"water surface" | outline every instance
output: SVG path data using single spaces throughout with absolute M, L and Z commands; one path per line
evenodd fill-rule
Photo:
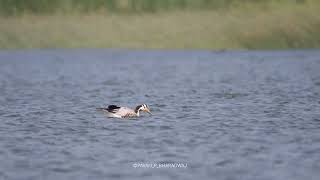
M 292 51 L 241 51 L 237 52 L 227 51 L 221 52 L 199 51 L 176 51 L 80 49 L 78 50 L 40 50 L 0 51 L 0 179 L 123 179 L 229 179 L 291 179 L 320 179 L 320 50 Z M 94 108 L 114 104 L 132 107 L 143 103 L 149 104 L 154 116 L 144 114 L 141 118 L 129 120 L 110 119 Z M 187 163 L 187 168 L 134 168 L 133 163 Z

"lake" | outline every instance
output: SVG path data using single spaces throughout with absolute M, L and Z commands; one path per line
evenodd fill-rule
M 231 180 L 235 179 L 274 180 L 283 180 L 320 179 L 320 50 L 264 51 L 207 51 L 185 50 L 137 50 L 115 49 L 52 49 L 44 50 L 0 50 L 0 179 L 51 179 L 167 179 L 214 179 Z M 139 118 L 127 119 L 108 118 L 102 112 L 96 111 L 96 107 L 104 107 L 110 104 L 133 107 L 144 103 L 149 104 L 153 116 L 145 113 Z

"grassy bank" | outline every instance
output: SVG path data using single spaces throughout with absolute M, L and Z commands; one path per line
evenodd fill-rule
M 160 12 L 173 10 L 200 9 L 218 9 L 227 8 L 241 4 L 245 3 L 254 4 L 261 4 L 259 5 L 274 3 L 280 4 L 283 3 L 299 4 L 303 4 L 309 1 L 315 1 L 313 0 L 0 0 L 0 15 L 9 16 L 13 16 L 20 15 L 26 13 L 30 13 L 38 15 L 57 13 L 68 13 L 72 12 L 85 13 L 90 13 L 100 11 L 111 13 L 120 13 L 127 12 L 131 13 Z
M 94 47 L 105 48 L 186 48 L 215 49 L 272 49 L 295 48 L 320 48 L 320 4 L 316 1 L 309 1 L 304 3 L 290 3 L 286 2 L 282 3 L 254 4 L 248 3 L 240 4 L 226 8 L 201 10 L 189 9 L 150 13 L 116 13 L 94 12 L 86 13 L 78 12 L 68 13 L 58 12 L 50 14 L 40 15 L 32 13 L 24 13 L 17 16 L 0 16 L 0 48 L 4 49 L 17 48 L 90 48 Z

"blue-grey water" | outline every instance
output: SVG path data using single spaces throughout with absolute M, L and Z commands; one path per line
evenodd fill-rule
M 201 51 L 183 51 L 78 49 L 80 50 L 0 50 L 0 179 L 26 180 L 47 179 L 174 179 L 214 179 L 231 180 L 235 179 L 274 180 L 318 180 L 320 176 L 320 50 L 284 51 L 223 51 L 219 52 Z M 144 103 L 148 104 L 154 116 L 146 114 L 139 118 L 129 120 L 108 118 L 94 108 L 114 104 L 132 107 Z M 159 165 L 169 163 L 183 164 L 185 167 L 134 167 L 138 164 L 146 163 Z

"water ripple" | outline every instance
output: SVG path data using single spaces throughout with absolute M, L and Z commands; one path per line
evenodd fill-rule
M 0 161 L 0 178 L 5 179 L 90 179 L 196 179 L 240 179 L 317 179 L 320 175 L 319 157 L 320 143 L 319 131 L 320 125 L 320 100 L 319 96 L 320 60 L 313 57 L 320 57 L 319 51 L 251 52 L 205 52 L 181 51 L 173 52 L 159 51 L 79 50 L 31 50 L 29 51 L 0 51 L 0 104 Z M 109 104 L 117 104 L 132 107 L 146 102 L 151 108 L 153 116 L 142 113 L 142 117 L 129 120 L 110 119 L 94 109 Z M 134 168 L 133 163 L 188 163 L 187 169 L 153 168 Z

